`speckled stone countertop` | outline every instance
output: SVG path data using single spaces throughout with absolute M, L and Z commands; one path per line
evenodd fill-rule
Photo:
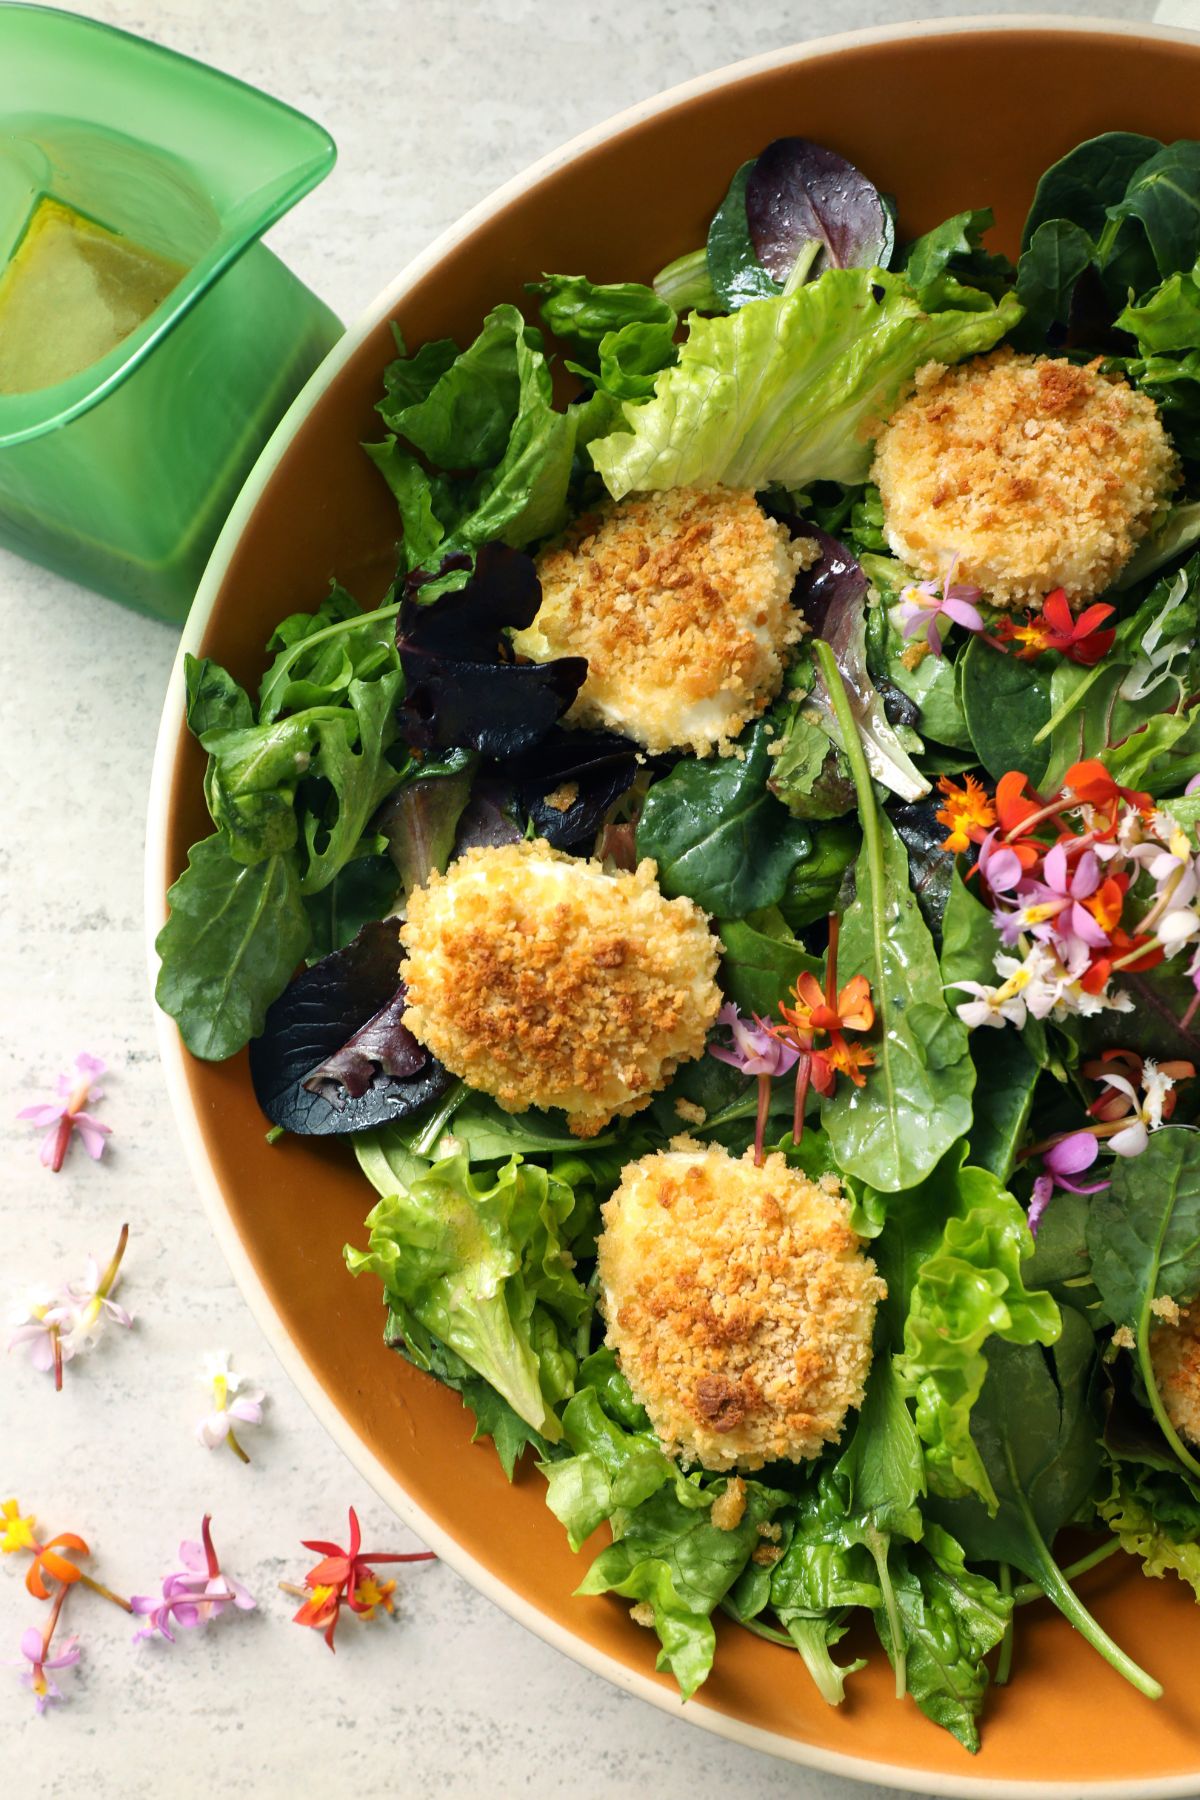
M 622 1694 L 525 1632 L 440 1564 L 401 1570 L 402 1606 L 394 1622 L 342 1630 L 337 1657 L 286 1621 L 295 1605 L 276 1586 L 307 1567 L 301 1536 L 339 1535 L 348 1503 L 359 1507 L 368 1541 L 402 1549 L 413 1544 L 318 1427 L 274 1360 L 221 1259 L 188 1177 L 160 1077 L 145 971 L 141 890 L 142 824 L 159 709 L 174 650 L 174 633 L 0 553 L 0 738 L 6 775 L 0 807 L 0 1144 L 0 1302 L 17 1301 L 34 1283 L 78 1271 L 88 1250 L 107 1257 L 123 1219 L 133 1227 L 123 1297 L 138 1319 L 71 1368 L 62 1395 L 19 1354 L 0 1361 L 0 1499 L 14 1493 L 51 1528 L 83 1532 L 113 1587 L 149 1593 L 208 1509 L 223 1559 L 260 1599 L 258 1612 L 166 1644 L 131 1645 L 131 1621 L 86 1592 L 73 1596 L 67 1628 L 83 1634 L 84 1660 L 62 1677 L 70 1702 L 38 1719 L 13 1670 L 0 1669 L 0 1789 L 14 1800 L 87 1793 L 101 1800 L 423 1796 L 605 1800 L 646 1790 L 665 1800 L 737 1791 L 746 1800 L 845 1800 L 884 1794 L 741 1750 Z M 624 106 L 689 76 L 824 31 L 905 19 L 913 0 L 853 0 L 835 11 L 812 0 L 494 0 L 486 7 L 461 0 L 257 0 L 90 0 L 93 14 L 218 65 L 293 102 L 329 127 L 341 151 L 335 174 L 271 235 L 276 250 L 347 319 L 464 209 L 555 145 Z M 108 1155 L 94 1166 L 76 1148 L 57 1179 L 38 1166 L 35 1135 L 13 1120 L 17 1107 L 44 1096 L 80 1047 L 110 1062 L 102 1115 L 114 1130 Z M 204 1352 L 226 1347 L 270 1395 L 249 1468 L 194 1441 Z M 0 1662 L 17 1655 L 20 1632 L 45 1616 L 24 1591 L 15 1557 L 0 1567 Z M 1092 0 L 1046 10 L 1148 19 L 1153 0 Z M 1029 11 L 1028 7 L 938 0 L 923 15 Z M 1163 15 L 1184 24 L 1186 0 L 1166 0 Z

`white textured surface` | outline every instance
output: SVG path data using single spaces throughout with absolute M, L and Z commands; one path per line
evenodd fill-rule
M 0 808 L 0 1042 L 0 1302 L 39 1280 L 77 1271 L 89 1249 L 106 1258 L 123 1218 L 133 1228 L 124 1296 L 139 1322 L 69 1369 L 62 1396 L 16 1355 L 0 1364 L 0 1499 L 13 1492 L 52 1529 L 77 1529 L 92 1541 L 96 1565 L 118 1590 L 149 1592 L 209 1509 L 219 1550 L 260 1599 L 260 1611 L 166 1645 L 131 1646 L 129 1620 L 87 1592 L 72 1594 L 67 1626 L 83 1635 L 85 1659 L 62 1679 L 71 1702 L 38 1720 L 13 1671 L 0 1671 L 0 1786 L 15 1800 L 87 1790 L 99 1800 L 241 1796 L 537 1796 L 605 1800 L 647 1789 L 663 1800 L 736 1789 L 749 1800 L 839 1800 L 883 1794 L 744 1752 L 627 1698 L 532 1638 L 438 1564 L 402 1571 L 403 1613 L 393 1624 L 342 1627 L 338 1656 L 286 1621 L 294 1605 L 275 1586 L 308 1566 L 301 1536 L 340 1535 L 351 1502 L 379 1547 L 410 1547 L 285 1381 L 225 1269 L 190 1186 L 163 1095 L 144 980 L 140 886 L 143 812 L 158 710 L 173 651 L 173 633 L 0 554 L 0 739 L 6 776 Z M 333 6 L 308 0 L 92 1 L 96 15 L 218 64 L 310 111 L 331 129 L 341 151 L 335 175 L 272 235 L 276 249 L 344 316 L 350 316 L 425 243 L 488 190 L 576 131 L 677 80 L 819 31 L 903 19 L 911 5 L 761 1 L 595 0 L 401 0 Z M 76 1150 L 57 1179 L 37 1164 L 34 1135 L 12 1121 L 17 1106 L 44 1095 L 79 1047 L 107 1056 L 111 1154 L 96 1168 Z M 252 1468 L 194 1443 L 202 1352 L 224 1346 L 269 1389 L 268 1423 L 251 1437 Z M 43 1616 L 10 1558 L 0 1570 L 0 1661 L 16 1654 L 20 1631 Z M 1047 10 L 1146 18 L 1151 1 L 1094 0 Z M 1024 9 L 950 2 L 922 8 L 924 16 Z M 1183 23 L 1183 0 L 1168 0 L 1162 12 Z

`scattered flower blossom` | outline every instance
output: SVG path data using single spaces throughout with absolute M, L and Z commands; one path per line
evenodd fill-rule
M 160 1636 L 172 1644 L 176 1641 L 171 1627 L 190 1629 L 202 1627 L 218 1616 L 229 1604 L 242 1611 L 253 1610 L 257 1604 L 245 1587 L 222 1571 L 212 1540 L 210 1514 L 202 1518 L 201 1542 L 186 1540 L 180 1544 L 179 1555 L 183 1568 L 169 1573 L 162 1580 L 160 1597 L 133 1595 L 131 1602 L 132 1611 L 148 1623 L 135 1634 L 134 1642 Z
M 772 1079 L 792 1068 L 798 1059 L 799 1051 L 774 1036 L 771 1027 L 757 1015 L 753 1015 L 753 1025 L 746 1023 L 735 1004 L 726 1003 L 718 1013 L 717 1024 L 729 1029 L 733 1046 L 710 1044 L 709 1054 L 758 1080 L 758 1102 L 755 1141 L 755 1164 L 762 1165 L 765 1131 L 769 1110 Z
M 54 1172 L 61 1170 L 72 1135 L 77 1133 L 87 1153 L 96 1161 L 101 1157 L 111 1127 L 96 1119 L 84 1109 L 88 1102 L 103 1099 L 103 1090 L 93 1086 L 94 1081 L 107 1070 L 104 1060 L 82 1051 L 75 1059 L 75 1075 L 63 1074 L 56 1079 L 59 1101 L 32 1105 L 21 1110 L 17 1116 L 46 1131 L 40 1150 L 40 1160 Z
M 1008 615 L 997 622 L 994 639 L 1001 647 L 1009 643 L 1019 644 L 1015 653 L 1021 660 L 1032 660 L 1048 650 L 1056 651 L 1069 661 L 1089 667 L 1100 661 L 1112 647 L 1116 636 L 1115 628 L 1100 629 L 1116 610 L 1111 604 L 1095 603 L 1085 608 L 1077 618 L 1073 616 L 1064 589 L 1058 588 L 1045 598 L 1040 613 L 1030 613 L 1021 624 Z
M 941 846 L 944 851 L 955 853 L 965 852 L 972 843 L 982 845 L 988 835 L 989 829 L 997 824 L 995 809 L 982 784 L 968 773 L 961 788 L 949 776 L 941 776 L 937 786 L 945 801 L 935 814 L 938 822 L 947 827 L 948 834 Z
M 234 1425 L 256 1426 L 262 1422 L 264 1389 L 243 1387 L 243 1378 L 230 1369 L 230 1353 L 222 1351 L 208 1354 L 204 1360 L 204 1377 L 211 1389 L 214 1409 L 197 1425 L 196 1434 L 200 1442 L 210 1450 L 225 1442 L 244 1463 L 250 1460 L 235 1431 Z
M 22 1515 L 18 1500 L 14 1498 L 3 1503 L 0 1515 L 4 1528 L 0 1538 L 0 1551 L 7 1555 L 27 1550 L 32 1559 L 25 1577 L 26 1588 L 35 1598 L 45 1601 L 51 1597 L 46 1578 L 65 1587 L 80 1583 L 127 1611 L 129 1603 L 80 1569 L 75 1561 L 62 1553 L 69 1550 L 77 1555 L 90 1555 L 90 1547 L 82 1537 L 72 1532 L 59 1533 L 44 1543 L 38 1541 L 35 1515 Z
M 54 1655 L 50 1655 L 51 1643 L 68 1589 L 64 1585 L 58 1592 L 51 1615 L 44 1630 L 29 1626 L 20 1639 L 21 1658 L 8 1665 L 23 1667 L 22 1683 L 33 1692 L 37 1713 L 42 1714 L 50 1702 L 64 1698 L 57 1684 L 46 1672 L 55 1671 L 74 1665 L 80 1657 L 78 1638 L 73 1636 L 66 1639 Z
M 1191 796 L 1200 791 L 1200 772 L 1189 779 L 1185 787 L 1184 792 L 1185 796 Z
M 935 655 L 944 654 L 940 620 L 946 620 L 976 634 L 984 630 L 984 621 L 975 603 L 982 597 L 982 590 L 977 585 L 953 582 L 958 559 L 956 554 L 951 560 L 942 581 L 930 580 L 906 586 L 901 593 L 897 622 L 904 638 L 908 640 L 923 634 L 930 651 Z
M 347 1550 L 324 1540 L 304 1540 L 303 1547 L 320 1554 L 322 1559 L 303 1579 L 308 1595 L 292 1622 L 323 1631 L 328 1648 L 335 1651 L 334 1636 L 343 1603 L 360 1616 L 371 1619 L 379 1606 L 390 1613 L 394 1610 L 394 1582 L 379 1583 L 372 1564 L 381 1563 L 404 1563 L 434 1560 L 433 1551 L 392 1554 L 361 1551 L 361 1529 L 353 1506 L 349 1510 L 350 1541 Z M 288 1587 L 289 1592 L 301 1591 Z
M 1042 1216 L 1057 1188 L 1080 1194 L 1090 1194 L 1104 1190 L 1111 1184 L 1107 1180 L 1082 1185 L 1073 1178 L 1090 1168 L 1096 1162 L 1099 1152 L 1098 1140 L 1085 1129 L 1067 1134 L 1053 1142 L 1045 1151 L 1042 1158 L 1042 1172 L 1035 1178 L 1028 1214 L 1028 1224 L 1035 1237 Z
M 41 1372 L 54 1372 L 56 1390 L 62 1391 L 64 1366 L 80 1353 L 93 1347 L 105 1322 L 111 1321 L 127 1329 L 134 1323 L 130 1314 L 112 1298 L 129 1236 L 129 1226 L 123 1224 L 115 1252 L 102 1273 L 95 1259 L 89 1256 L 80 1283 L 65 1282 L 58 1290 L 42 1289 L 35 1293 L 14 1321 L 16 1328 L 7 1342 L 9 1351 L 28 1344 L 32 1365 Z
M 845 1032 L 869 1032 L 876 1018 L 867 977 L 859 973 L 839 991 L 837 984 L 838 916 L 831 915 L 824 990 L 810 972 L 802 972 L 791 990 L 794 1006 L 780 1002 L 781 1024 L 770 1027 L 776 1036 L 797 1051 L 793 1138 L 798 1143 L 802 1135 L 805 1104 L 809 1085 L 825 1098 L 834 1092 L 838 1074 L 845 1074 L 857 1087 L 865 1086 L 865 1071 L 875 1064 L 873 1053 L 865 1046 L 848 1042 Z M 817 1040 L 828 1036 L 828 1044 L 819 1045 Z

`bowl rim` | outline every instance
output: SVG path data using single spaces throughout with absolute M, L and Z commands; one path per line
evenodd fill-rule
M 415 1501 L 373 1453 L 320 1385 L 253 1267 L 204 1150 L 188 1094 L 185 1049 L 173 1020 L 154 1005 L 156 1036 L 169 1099 L 189 1169 L 219 1246 L 258 1325 L 304 1400 L 355 1469 L 394 1512 L 460 1576 L 535 1635 L 592 1672 L 667 1713 L 748 1748 L 828 1774 L 920 1794 L 966 1800 L 1194 1800 L 1200 1776 L 1200 1753 L 1194 1773 L 1128 1781 L 1030 1781 L 929 1772 L 821 1748 L 753 1725 L 707 1705 L 700 1696 L 685 1704 L 677 1693 L 593 1647 L 586 1639 L 549 1618 L 514 1588 L 481 1565 Z M 922 20 L 825 35 L 733 62 L 644 99 L 566 141 L 485 197 L 414 257 L 353 321 L 285 413 L 251 471 L 217 539 L 184 626 L 167 687 L 155 747 L 148 800 L 144 895 L 147 960 L 152 1003 L 158 964 L 154 939 L 165 920 L 172 791 L 184 717 L 184 659 L 200 645 L 234 552 L 299 425 L 374 329 L 396 309 L 408 291 L 481 224 L 525 192 L 616 135 L 649 118 L 748 76 L 809 61 L 842 50 L 912 39 L 1016 31 L 1159 40 L 1200 47 L 1200 31 L 1137 21 L 1023 12 Z

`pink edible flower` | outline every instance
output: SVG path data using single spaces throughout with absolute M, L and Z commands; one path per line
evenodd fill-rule
M 998 830 L 990 831 L 979 848 L 977 867 L 981 878 L 993 896 L 1000 897 L 1013 893 L 1023 877 L 1024 869 L 1018 853 L 1009 845 L 997 842 Z
M 222 1351 L 208 1354 L 204 1358 L 205 1378 L 212 1394 L 213 1408 L 196 1426 L 197 1439 L 208 1449 L 214 1449 L 226 1442 L 243 1463 L 250 1460 L 234 1429 L 235 1424 L 254 1427 L 262 1422 L 265 1395 L 263 1389 L 244 1387 L 244 1378 L 232 1370 L 229 1352 Z
M 50 1701 L 62 1699 L 61 1691 L 53 1680 L 47 1678 L 47 1671 L 69 1667 L 78 1661 L 81 1654 L 76 1636 L 67 1638 L 55 1655 L 50 1656 L 50 1647 L 70 1584 L 64 1582 L 59 1589 L 45 1628 L 28 1627 L 20 1639 L 21 1659 L 10 1661 L 9 1666 L 23 1667 L 25 1661 L 31 1666 L 22 1673 L 22 1683 L 34 1693 L 37 1713 L 42 1714 Z
M 764 1136 L 770 1104 L 770 1086 L 772 1079 L 790 1070 L 798 1061 L 799 1049 L 774 1035 L 765 1021 L 755 1013 L 752 1026 L 743 1020 L 736 1005 L 727 1002 L 718 1013 L 717 1024 L 729 1028 L 733 1041 L 731 1048 L 711 1043 L 708 1050 L 712 1056 L 757 1079 L 758 1095 L 755 1142 L 755 1164 L 760 1167 L 763 1161 Z
M 176 1641 L 171 1628 L 193 1629 L 207 1624 L 230 1604 L 241 1610 L 253 1610 L 257 1604 L 245 1587 L 222 1572 L 213 1545 L 210 1528 L 210 1515 L 205 1514 L 202 1521 L 202 1543 L 186 1540 L 180 1544 L 179 1556 L 184 1568 L 163 1577 L 161 1598 L 132 1595 L 131 1606 L 134 1613 L 147 1619 L 148 1625 L 135 1634 L 135 1642 L 159 1635 L 172 1644 Z
M 931 580 L 909 585 L 902 591 L 898 620 L 904 639 L 911 639 L 923 633 L 930 651 L 937 656 L 943 653 L 942 636 L 938 621 L 944 618 L 974 633 L 984 631 L 984 621 L 974 602 L 981 598 L 982 590 L 974 584 L 954 583 L 953 578 L 958 559 L 957 553 L 952 559 L 942 581 Z
M 106 1065 L 103 1060 L 82 1051 L 75 1059 L 75 1077 L 64 1073 L 57 1078 L 56 1087 L 60 1101 L 33 1105 L 23 1109 L 16 1115 L 47 1131 L 40 1148 L 40 1161 L 55 1173 L 61 1169 L 72 1134 L 77 1132 L 87 1153 L 96 1161 L 101 1157 L 107 1136 L 111 1135 L 111 1127 L 95 1119 L 84 1109 L 89 1100 L 103 1099 L 103 1090 L 93 1087 L 94 1080 L 105 1072 Z
M 120 1268 L 130 1234 L 127 1223 L 121 1229 L 116 1250 L 103 1272 L 94 1257 L 88 1257 L 81 1283 L 68 1282 L 56 1291 L 41 1288 L 30 1300 L 24 1313 L 14 1321 L 17 1327 L 8 1340 L 9 1351 L 28 1343 L 32 1365 L 41 1372 L 54 1371 L 56 1388 L 61 1391 L 63 1367 L 80 1352 L 92 1348 L 105 1322 L 111 1321 L 127 1329 L 134 1323 L 131 1315 L 111 1297 L 119 1279 Z
M 1073 1178 L 1093 1165 L 1099 1153 L 1099 1145 L 1095 1136 L 1081 1129 L 1062 1138 L 1043 1152 L 1042 1173 L 1035 1179 L 1028 1215 L 1029 1229 L 1035 1236 L 1042 1216 L 1057 1187 L 1075 1193 L 1088 1194 L 1101 1191 L 1111 1184 L 1105 1181 L 1089 1185 L 1077 1183 Z

